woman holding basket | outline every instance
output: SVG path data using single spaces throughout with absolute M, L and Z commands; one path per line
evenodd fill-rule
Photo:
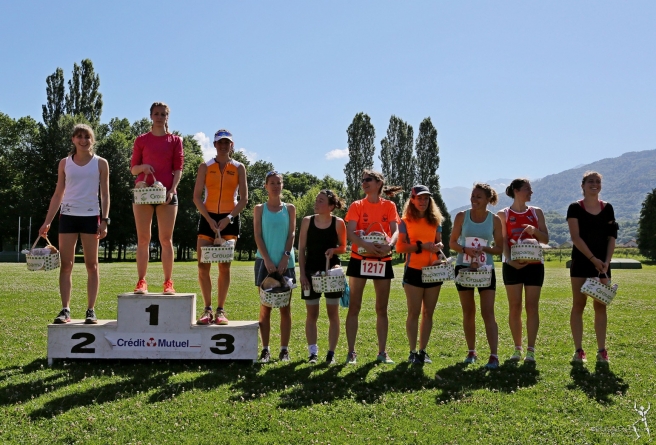
M 309 355 L 308 361 L 315 364 L 318 359 L 317 332 L 317 322 L 319 313 L 321 293 L 315 292 L 312 285 L 312 276 L 340 265 L 340 258 L 336 255 L 346 253 L 346 228 L 343 219 L 332 215 L 332 210 L 343 208 L 344 203 L 332 190 L 321 190 L 316 198 L 314 207 L 315 215 L 303 217 L 299 235 L 299 266 L 301 273 L 301 282 L 303 290 L 303 299 L 306 304 L 306 318 L 305 329 Z M 329 320 L 328 350 L 325 361 L 329 364 L 334 364 L 334 353 L 338 341 L 340 328 L 339 323 L 339 302 L 343 291 L 337 292 L 325 292 L 326 308 Z
M 511 259 L 511 246 L 527 238 L 543 244 L 548 243 L 549 237 L 544 215 L 540 208 L 527 206 L 527 202 L 531 201 L 532 190 L 529 180 L 520 178 L 512 181 L 506 189 L 506 195 L 513 199 L 513 205 L 500 211 L 498 215 L 502 222 L 504 261 L 502 265 L 503 280 L 506 288 L 509 305 L 509 324 L 515 347 L 510 360 L 517 362 L 521 360 L 523 351 L 522 340 L 522 289 L 525 293 L 526 309 L 527 351 L 523 361 L 530 362 L 535 362 L 535 345 L 539 324 L 539 302 L 541 290 L 544 280 L 544 263 L 542 259 L 528 261 Z
M 207 325 L 213 322 L 218 325 L 227 325 L 228 321 L 224 307 L 230 284 L 230 270 L 231 262 L 218 262 L 219 275 L 218 280 L 218 297 L 216 314 L 212 310 L 212 282 L 210 276 L 211 263 L 200 262 L 202 247 L 213 245 L 215 238 L 236 241 L 239 236 L 240 223 L 239 216 L 249 200 L 245 166 L 231 158 L 234 148 L 232 135 L 229 131 L 222 129 L 215 133 L 214 145 L 217 150 L 217 156 L 199 166 L 194 192 L 194 202 L 201 215 L 198 228 L 197 252 L 198 260 L 198 276 L 205 307 L 204 311 L 196 324 Z
M 496 282 L 493 259 L 493 255 L 501 254 L 503 250 L 502 224 L 500 218 L 487 209 L 488 204 L 495 205 L 498 201 L 498 194 L 488 184 L 476 183 L 471 194 L 471 209 L 460 212 L 456 215 L 450 240 L 450 247 L 458 252 L 455 271 L 456 277 L 463 271 L 483 265 L 492 267 L 490 285 L 478 288 L 480 298 L 481 314 L 485 325 L 486 335 L 491 354 L 485 368 L 496 369 L 500 366 L 497 353 L 498 343 L 498 326 L 495 318 L 494 309 Z M 456 287 L 458 291 L 463 313 L 463 326 L 466 340 L 469 350 L 464 362 L 469 365 L 477 360 L 475 345 L 475 322 L 476 308 L 473 287 L 465 287 L 456 281 Z
M 131 173 L 137 176 L 135 183 L 143 181 L 152 186 L 156 177 L 166 189 L 166 201 L 161 204 L 144 204 L 132 203 L 137 233 L 137 261 L 138 281 L 134 290 L 134 294 L 147 294 L 148 290 L 146 276 L 150 252 L 151 230 L 153 214 L 157 215 L 162 264 L 164 275 L 163 293 L 167 295 L 175 294 L 172 278 L 173 260 L 173 248 L 172 237 L 178 206 L 177 187 L 181 177 L 184 159 L 182 138 L 170 133 L 168 128 L 169 106 L 161 102 L 154 102 L 149 109 L 152 122 L 151 131 L 137 137 L 134 144 L 131 162 Z
M 373 280 L 376 297 L 375 305 L 377 317 L 376 327 L 378 342 L 377 361 L 389 364 L 393 363 L 386 350 L 388 327 L 388 312 L 387 312 L 391 281 L 394 276 L 391 260 L 392 247 L 397 243 L 399 218 L 395 203 L 381 197 L 380 195 L 393 196 L 402 191 L 400 186 L 385 186 L 385 180 L 382 174 L 371 170 L 364 170 L 362 178 L 362 188 L 366 197 L 351 204 L 345 218 L 347 222 L 347 236 L 352 245 L 351 255 L 346 274 L 349 278 L 350 300 L 346 323 L 346 331 L 348 346 L 347 364 L 355 364 L 357 360 L 355 345 L 358 328 L 358 320 L 365 285 L 368 279 Z M 378 241 L 368 240 L 369 232 L 374 230 L 383 230 Z
M 602 175 L 596 172 L 589 171 L 584 173 L 581 185 L 583 193 L 583 199 L 569 205 L 567 219 L 573 245 L 570 272 L 573 300 L 570 320 L 570 324 L 576 351 L 573 356 L 572 362 L 587 362 L 586 355 L 582 348 L 583 326 L 583 313 L 588 297 L 580 291 L 587 278 L 600 277 L 602 283 L 607 284 L 611 277 L 610 262 L 614 252 L 618 229 L 612 205 L 599 199 L 599 195 L 602 187 Z M 598 345 L 597 362 L 608 363 L 609 359 L 606 349 L 607 314 L 606 305 L 594 299 L 593 304 L 595 316 L 594 326 Z
M 294 205 L 282 202 L 281 197 L 283 186 L 283 175 L 275 171 L 266 173 L 265 182 L 265 189 L 268 195 L 267 202 L 255 206 L 253 216 L 254 235 L 257 248 L 256 259 L 254 268 L 255 284 L 258 288 L 267 277 L 274 272 L 295 282 L 295 260 L 293 248 L 295 234 L 296 212 Z M 291 293 L 288 304 L 280 308 L 280 316 L 281 344 L 279 356 L 280 361 L 290 361 L 288 345 L 291 334 Z M 259 360 L 264 363 L 269 362 L 270 358 L 269 344 L 270 336 L 270 320 L 272 307 L 260 305 L 259 325 L 263 348 Z
M 426 349 L 431 333 L 433 322 L 433 315 L 438 299 L 442 282 L 423 283 L 422 278 L 422 267 L 431 266 L 433 262 L 439 258 L 443 247 L 441 240 L 441 225 L 443 218 L 439 209 L 435 203 L 428 187 L 421 185 L 415 185 L 412 190 L 410 199 L 406 202 L 403 212 L 396 249 L 398 253 L 406 254 L 406 260 L 403 279 L 403 285 L 406 295 L 408 310 L 408 315 L 406 321 L 406 331 L 410 347 L 409 362 L 415 364 L 432 363 Z M 419 316 L 421 312 L 422 316 L 419 341 L 419 351 L 416 351 Z
M 61 261 L 59 281 L 62 309 L 54 320 L 57 325 L 70 322 L 70 305 L 72 282 L 71 275 L 73 267 L 78 236 L 82 243 L 87 274 L 87 310 L 85 316 L 85 324 L 97 324 L 97 319 L 94 308 L 99 288 L 98 256 L 99 240 L 105 238 L 110 220 L 108 216 L 110 204 L 109 187 L 109 168 L 106 159 L 96 156 L 94 149 L 95 137 L 92 128 L 84 124 L 77 124 L 73 129 L 72 141 L 73 146 L 68 156 L 59 162 L 57 186 L 51 200 L 45 221 L 39 230 L 40 236 L 46 238 L 52 221 L 60 207 L 59 230 L 59 246 Z M 102 210 L 99 208 L 98 197 L 98 189 L 100 189 Z

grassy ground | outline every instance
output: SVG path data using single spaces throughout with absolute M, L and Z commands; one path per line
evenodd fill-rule
M 0 346 L 0 442 L 5 443 L 364 443 L 375 441 L 402 443 L 647 443 L 649 439 L 643 426 L 638 441 L 631 425 L 639 419 L 633 404 L 655 406 L 646 419 L 656 427 L 656 355 L 654 351 L 655 265 L 639 270 L 614 270 L 614 280 L 620 284 L 619 296 L 609 309 L 608 347 L 612 362 L 609 369 L 595 367 L 591 303 L 585 314 L 584 346 L 592 360 L 582 368 L 569 364 L 573 349 L 569 327 L 570 294 L 568 274 L 562 263 L 549 262 L 541 302 L 541 325 L 537 348 L 537 367 L 503 365 L 498 372 L 486 372 L 480 363 L 466 369 L 460 364 L 466 353 L 457 294 L 452 283 L 443 286 L 429 349 L 434 363 L 418 369 L 403 362 L 408 353 L 405 330 L 406 300 L 398 278 L 393 283 L 390 305 L 389 352 L 396 365 L 376 365 L 375 318 L 372 285 L 366 288 L 358 341 L 358 365 L 345 366 L 346 344 L 343 329 L 337 352 L 339 365 L 307 365 L 304 332 L 304 308 L 297 295 L 293 305 L 292 362 L 250 366 L 239 363 L 172 362 L 59 362 L 51 369 L 46 363 L 47 325 L 60 309 L 56 272 L 28 272 L 22 264 L 0 264 Z M 101 264 L 101 294 L 96 308 L 100 319 L 116 318 L 116 295 L 131 290 L 135 280 L 135 264 Z M 227 306 L 230 319 L 257 320 L 258 298 L 253 285 L 251 263 L 233 264 L 233 284 Z M 496 304 L 500 333 L 501 362 L 512 353 L 505 291 L 500 285 Z M 174 273 L 176 290 L 198 293 L 195 263 L 177 263 Z M 85 270 L 78 264 L 74 271 L 73 317 L 83 317 Z M 477 321 L 479 355 L 484 358 L 488 352 L 480 316 Z M 320 358 L 326 352 L 327 321 L 324 312 L 320 322 Z M 150 283 L 162 282 L 160 264 L 151 264 Z M 272 346 L 278 345 L 277 326 L 273 331 Z

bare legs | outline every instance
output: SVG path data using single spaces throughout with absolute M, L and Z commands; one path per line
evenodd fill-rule
M 335 351 L 340 333 L 339 304 L 330 304 L 326 303 L 326 308 L 329 320 L 328 343 L 328 351 Z M 318 337 L 317 328 L 317 323 L 320 311 L 320 305 L 316 304 L 306 304 L 307 315 L 306 316 L 305 330 L 307 342 L 308 345 L 317 344 Z
M 497 355 L 498 341 L 498 326 L 495 319 L 494 309 L 495 291 L 491 290 L 479 291 L 480 297 L 481 315 L 485 324 L 486 335 L 490 349 L 491 354 Z M 474 289 L 469 290 L 458 291 L 463 313 L 463 327 L 467 344 L 469 350 L 475 350 L 475 323 L 476 307 L 474 297 Z
M 362 301 L 362 296 L 367 279 L 354 277 L 349 277 L 350 296 L 349 309 L 345 325 L 349 352 L 355 350 L 355 344 L 358 328 L 358 319 Z M 380 279 L 378 280 L 373 280 L 376 297 L 376 311 L 377 317 L 376 328 L 379 352 L 385 351 L 388 332 L 388 303 L 391 284 L 391 280 L 387 279 Z
M 290 303 L 288 306 L 280 308 L 280 316 L 281 346 L 288 346 L 291 334 L 292 319 L 291 316 L 291 304 L 292 296 L 290 296 Z M 261 338 L 263 346 L 265 347 L 269 346 L 271 325 L 270 320 L 272 308 L 260 305 L 259 324 Z
M 583 325 L 583 314 L 587 301 L 587 296 L 579 291 L 587 278 L 571 277 L 571 281 L 573 298 L 573 304 L 570 317 L 570 323 L 575 349 L 582 349 Z M 605 349 L 605 345 L 607 329 L 607 313 L 605 305 L 594 300 L 593 305 L 595 316 L 594 325 L 597 341 L 598 350 Z M 601 279 L 602 283 L 607 283 L 608 279 Z
M 147 271 L 149 257 L 150 253 L 151 229 L 153 213 L 157 213 L 159 238 L 162 251 L 162 264 L 165 281 L 171 279 L 173 266 L 173 252 L 172 235 L 178 208 L 177 206 L 169 205 L 161 205 L 155 206 L 149 205 L 133 204 L 133 210 L 137 232 L 137 269 L 139 279 L 145 279 Z
M 525 289 L 526 311 L 526 325 L 529 347 L 534 347 L 536 341 L 539 324 L 539 301 L 541 290 L 541 286 L 525 286 L 521 284 L 506 286 L 509 305 L 509 325 L 515 346 L 522 346 L 522 289 Z
M 64 233 L 59 235 L 59 247 L 61 260 L 59 282 L 62 307 L 69 307 L 70 305 L 72 282 L 71 276 L 75 257 L 75 250 L 78 237 L 78 233 Z M 84 253 L 85 264 L 88 276 L 87 281 L 87 289 L 88 309 L 94 308 L 98 293 L 99 285 L 98 260 L 98 247 L 99 241 L 96 234 L 79 234 L 81 239 Z
M 199 254 L 198 267 L 198 278 L 205 307 L 212 306 L 212 283 L 210 275 L 211 263 L 201 263 Z M 218 268 L 219 272 L 218 279 L 218 307 L 224 307 L 230 284 L 230 270 L 231 262 L 226 263 L 218 263 Z M 197 241 L 197 252 L 201 252 L 201 247 L 212 245 L 214 242 L 199 238 Z
M 417 334 L 419 329 L 419 350 L 426 350 L 432 329 L 434 311 L 437 303 L 440 290 L 440 286 L 425 289 L 407 284 L 403 284 L 406 295 L 408 310 L 408 315 L 406 321 L 406 331 L 411 352 L 416 350 L 417 340 Z M 419 328 L 419 316 L 422 313 L 421 325 Z

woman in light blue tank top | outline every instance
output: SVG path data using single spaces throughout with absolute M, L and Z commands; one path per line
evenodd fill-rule
M 488 204 L 495 205 L 498 200 L 498 195 L 489 185 L 476 183 L 471 195 L 471 209 L 460 212 L 456 215 L 450 240 L 450 248 L 458 252 L 456 263 L 456 277 L 460 270 L 471 266 L 476 262 L 479 266 L 486 265 L 493 265 L 493 255 L 500 255 L 503 250 L 503 241 L 501 219 L 486 208 Z M 493 269 L 491 286 L 478 288 L 480 299 L 481 313 L 485 326 L 487 338 L 491 354 L 487 365 L 487 369 L 496 369 L 500 365 L 497 354 L 498 340 L 498 326 L 495 319 L 494 307 L 496 284 L 496 277 Z M 463 327 L 469 351 L 464 363 L 474 363 L 477 359 L 475 347 L 475 326 L 476 306 L 474 296 L 474 287 L 464 287 L 456 283 L 463 312 Z
M 283 276 L 292 278 L 295 283 L 295 259 L 293 247 L 295 233 L 296 211 L 294 205 L 281 202 L 281 194 L 283 187 L 283 176 L 273 170 L 267 174 L 265 180 L 265 188 L 268 194 L 268 199 L 266 203 L 257 205 L 254 209 L 253 218 L 254 234 L 257 247 L 256 260 L 254 269 L 256 286 L 259 286 L 269 273 L 277 271 Z M 279 359 L 283 361 L 289 361 L 288 345 L 291 334 L 291 295 L 290 304 L 280 308 L 280 316 L 281 343 Z M 271 359 L 269 349 L 271 308 L 260 304 L 259 326 L 263 347 L 260 357 L 260 362 L 267 362 Z

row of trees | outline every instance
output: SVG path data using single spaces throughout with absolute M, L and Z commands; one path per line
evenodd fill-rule
M 134 138 L 150 130 L 150 121 L 146 118 L 130 123 L 126 118 L 113 118 L 107 123 L 101 122 L 103 104 L 99 78 L 90 59 L 74 65 L 71 79 L 65 82 L 63 70 L 59 68 L 46 79 L 47 100 L 42 109 L 42 123 L 28 117 L 14 119 L 0 111 L 0 166 L 5 174 L 0 177 L 0 194 L 5 210 L 0 221 L 0 245 L 5 246 L 13 237 L 18 217 L 32 217 L 36 222 L 32 227 L 31 239 L 35 238 L 45 215 L 57 180 L 57 161 L 66 156 L 71 146 L 71 132 L 74 125 L 81 122 L 91 125 L 96 135 L 96 153 L 107 159 L 110 166 L 111 224 L 108 237 L 102 241 L 106 259 L 125 258 L 127 250 L 137 242 L 131 200 L 131 190 L 134 180 L 130 172 L 130 160 Z M 448 240 L 451 226 L 449 215 L 439 193 L 439 178 L 436 173 L 439 166 L 439 150 L 436 130 L 428 117 L 421 123 L 417 140 L 413 141 L 413 127 L 393 115 L 386 136 L 381 142 L 380 162 L 388 184 L 401 185 L 407 192 L 395 199 L 400 212 L 413 184 L 422 183 L 430 187 L 445 218 L 443 237 Z M 348 129 L 349 162 L 345 166 L 346 183 L 327 176 L 320 178 L 308 173 L 288 172 L 284 174 L 283 200 L 297 206 L 297 228 L 304 215 L 312 214 L 316 194 L 323 188 L 330 188 L 349 202 L 362 198 L 361 181 L 362 170 L 373 168 L 375 130 L 367 114 L 357 113 Z M 192 199 L 197 169 L 203 161 L 201 148 L 191 135 L 185 135 L 184 140 L 185 164 L 179 188 L 179 209 L 174 234 L 178 260 L 191 258 L 196 245 L 196 232 L 199 216 Z M 252 163 L 239 151 L 233 156 L 246 166 L 250 197 L 248 205 L 241 215 L 241 239 L 237 246 L 240 259 L 244 254 L 250 259 L 256 248 L 253 232 L 253 207 L 265 201 L 264 180 L 266 172 L 276 169 L 272 163 L 260 160 Z M 50 232 L 54 242 L 58 227 L 56 217 Z M 157 226 L 155 222 L 152 240 L 157 241 Z M 345 210 L 335 212 L 344 217 Z

